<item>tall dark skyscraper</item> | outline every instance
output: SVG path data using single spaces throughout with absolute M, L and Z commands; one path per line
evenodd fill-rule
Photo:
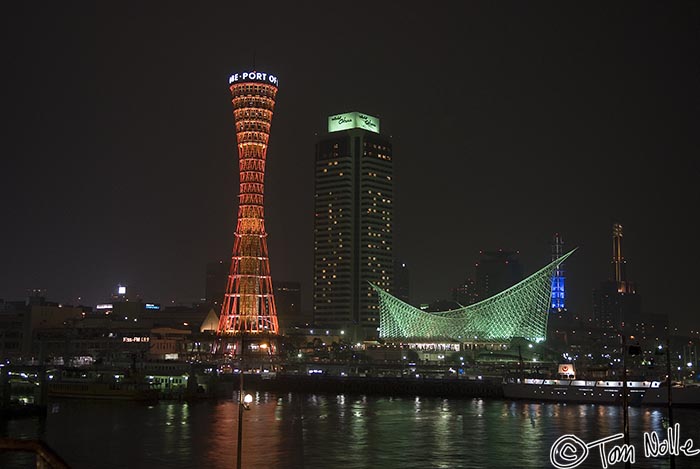
M 523 279 L 522 267 L 517 256 L 520 252 L 497 250 L 499 251 L 481 251 L 481 257 L 475 268 L 476 276 L 476 291 L 480 301 L 501 292 L 517 283 Z
M 476 290 L 476 283 L 473 278 L 467 278 L 466 280 L 452 290 L 452 299 L 456 302 L 463 306 L 471 305 L 479 301 L 479 296 Z
M 622 252 L 623 228 L 621 224 L 615 223 L 613 226 L 613 252 L 612 265 L 614 274 L 613 278 L 617 286 L 618 293 L 634 294 L 636 291 L 634 283 L 627 279 L 626 262 Z
M 301 301 L 302 295 L 300 282 L 288 281 L 274 281 L 273 286 L 279 325 L 283 331 L 290 326 L 304 324 L 307 320 L 303 315 L 301 307 Z
M 379 320 L 377 297 L 368 281 L 391 292 L 393 285 L 393 181 L 392 145 L 388 138 L 380 134 L 380 122 L 378 118 L 357 112 L 349 112 L 328 117 L 328 133 L 316 144 L 315 167 L 315 196 L 313 312 L 315 324 L 329 327 L 348 328 L 355 337 L 376 337 Z
M 635 283 L 627 279 L 626 264 L 622 249 L 623 229 L 621 224 L 613 223 L 612 237 L 613 243 L 612 247 L 611 276 L 608 280 L 601 282 L 600 286 L 593 291 L 593 307 L 594 317 L 598 325 L 602 327 L 611 327 L 617 329 L 626 329 L 639 320 L 641 313 L 641 297 L 637 293 Z

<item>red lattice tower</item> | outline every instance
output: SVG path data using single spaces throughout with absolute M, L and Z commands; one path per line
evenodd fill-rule
M 259 72 L 246 72 L 232 75 L 229 80 L 233 106 L 239 159 L 240 183 L 237 224 L 231 266 L 217 332 L 223 336 L 278 335 L 278 323 L 272 285 L 264 220 L 264 182 L 266 155 L 278 81 L 275 76 Z

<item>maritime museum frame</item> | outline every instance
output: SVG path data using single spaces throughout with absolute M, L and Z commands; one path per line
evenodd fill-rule
M 559 267 L 575 250 L 575 248 L 513 286 L 491 297 L 477 303 L 457 309 L 441 312 L 427 312 L 408 304 L 373 284 L 372 285 L 379 297 L 380 324 L 379 338 L 407 341 L 430 341 L 443 340 L 463 342 L 469 341 L 496 340 L 508 341 L 515 337 L 520 337 L 537 342 L 545 340 L 551 295 L 552 277 Z

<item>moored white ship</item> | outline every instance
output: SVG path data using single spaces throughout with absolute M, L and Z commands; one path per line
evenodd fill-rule
M 521 399 L 539 401 L 548 401 L 566 403 L 588 403 L 621 405 L 623 401 L 623 391 L 624 387 L 622 381 L 600 380 L 596 381 L 561 379 L 525 379 L 512 382 L 504 382 L 503 387 L 504 397 L 512 399 Z M 629 405 L 641 405 L 648 390 L 658 388 L 662 384 L 657 381 L 627 381 L 627 401 Z
M 503 387 L 504 398 L 566 403 L 584 403 L 622 405 L 626 385 L 627 401 L 628 405 L 643 405 L 645 397 L 649 391 L 656 392 L 661 388 L 662 383 L 658 381 L 633 381 L 627 380 L 625 384 L 622 380 L 585 380 L 575 379 L 575 371 L 572 364 L 561 364 L 557 373 L 561 379 L 517 379 L 504 382 Z

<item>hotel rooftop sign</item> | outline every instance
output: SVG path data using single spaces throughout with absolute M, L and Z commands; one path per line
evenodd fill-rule
M 358 112 L 352 112 L 329 116 L 328 119 L 328 132 L 334 132 L 358 128 L 377 133 L 380 131 L 380 123 L 379 118 Z

